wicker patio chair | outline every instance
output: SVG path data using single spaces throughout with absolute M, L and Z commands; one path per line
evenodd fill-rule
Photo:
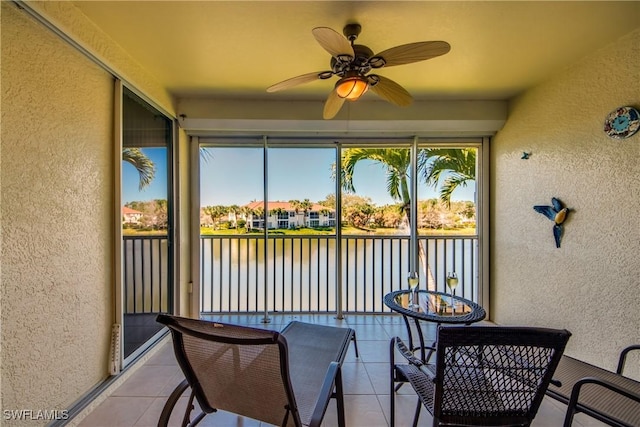
M 559 380 L 560 384 L 550 384 L 547 395 L 568 405 L 564 423 L 564 427 L 571 427 L 574 414 L 582 412 L 609 425 L 617 427 L 640 427 L 640 382 L 623 375 L 627 354 L 633 350 L 640 350 L 640 345 L 632 345 L 625 348 L 620 352 L 617 369 L 613 372 L 593 365 L 566 355 L 562 357 L 554 375 L 555 379 Z
M 292 322 L 281 332 L 236 325 L 184 318 L 160 314 L 156 320 L 169 327 L 172 334 L 175 356 L 186 378 L 169 397 L 162 412 L 158 425 L 166 426 L 176 405 L 186 390 L 192 388 L 182 422 L 182 426 L 194 426 L 208 414 L 222 410 L 255 419 L 269 424 L 289 427 L 320 426 L 330 399 L 335 398 L 337 403 L 338 425 L 344 427 L 344 407 L 341 374 L 341 366 L 354 333 L 352 329 L 310 324 L 301 322 Z M 194 397 L 202 411 L 190 421 Z
M 415 390 L 419 398 L 412 425 L 417 426 L 420 409 L 423 404 L 433 417 L 433 426 L 449 425 L 462 426 L 529 426 L 535 417 L 570 335 L 569 331 L 541 328 L 484 326 L 439 326 L 437 331 L 435 364 L 425 364 L 413 355 L 399 337 L 391 339 L 391 426 L 394 427 L 396 386 L 408 381 Z M 405 363 L 394 363 L 396 348 L 405 359 Z

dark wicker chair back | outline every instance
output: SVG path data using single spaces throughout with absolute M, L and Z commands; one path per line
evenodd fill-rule
M 235 325 L 201 321 L 162 315 L 157 320 L 169 327 L 173 336 L 175 355 L 202 410 L 206 413 L 222 410 L 242 415 L 274 425 L 289 426 L 298 426 L 302 425 L 296 409 L 296 404 L 287 368 L 287 343 L 283 336 L 277 332 Z
M 396 366 L 401 375 L 412 384 L 424 405 L 433 415 L 434 425 L 489 426 L 529 426 L 537 412 L 570 336 L 569 331 L 541 328 L 477 326 L 449 327 L 440 326 L 438 330 L 435 367 L 425 365 L 410 354 L 402 342 L 397 339 L 401 352 L 409 359 L 409 365 Z

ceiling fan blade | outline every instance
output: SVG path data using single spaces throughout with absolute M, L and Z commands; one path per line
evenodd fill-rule
M 436 57 L 448 53 L 452 47 L 447 42 L 441 41 L 425 41 L 406 44 L 394 47 L 383 51 L 371 57 L 370 64 L 375 68 L 386 67 L 406 64 L 420 61 Z M 384 61 L 379 61 L 380 57 Z
M 345 55 L 353 57 L 355 56 L 353 48 L 348 40 L 342 35 L 330 28 L 326 27 L 317 27 L 312 30 L 313 35 L 321 46 L 334 57 L 338 57 L 342 55 Z
M 281 90 L 288 89 L 295 86 L 306 83 L 323 78 L 322 76 L 328 72 L 315 72 L 309 73 L 291 78 L 275 84 L 267 88 L 267 92 L 275 92 Z
M 401 86 L 392 80 L 382 76 L 376 75 L 369 75 L 368 77 L 371 83 L 370 88 L 372 91 L 385 100 L 397 106 L 409 106 L 413 101 L 412 95 Z
M 329 95 L 325 103 L 323 113 L 323 119 L 332 119 L 340 110 L 346 99 L 339 97 L 335 88 Z

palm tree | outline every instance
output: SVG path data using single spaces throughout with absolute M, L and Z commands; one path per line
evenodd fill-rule
M 205 214 L 209 215 L 214 225 L 217 225 L 221 217 L 228 213 L 228 207 L 220 205 L 214 206 L 207 206 L 201 209 Z
M 261 222 L 263 226 L 262 229 L 266 228 L 266 222 L 265 211 L 263 207 L 259 206 L 253 209 L 250 209 L 250 211 L 252 218 L 251 219 L 253 223 L 254 217 L 257 217 L 259 225 Z M 251 226 L 251 228 L 253 228 L 253 224 Z
M 392 198 L 401 202 L 401 211 L 410 226 L 412 219 L 410 213 L 411 202 L 408 172 L 411 164 L 411 151 L 407 149 L 385 148 L 380 149 L 372 148 L 354 148 L 344 150 L 342 160 L 341 176 L 343 189 L 348 192 L 355 192 L 353 181 L 353 176 L 356 164 L 362 160 L 370 160 L 383 166 L 386 170 L 387 191 Z M 418 249 L 420 261 L 426 274 L 428 289 L 435 290 L 435 282 L 427 261 L 426 254 L 422 245 L 418 244 Z
M 436 189 L 442 178 L 442 186 L 440 190 L 440 199 L 449 209 L 451 205 L 451 196 L 454 190 L 460 186 L 466 186 L 468 182 L 475 180 L 476 172 L 476 149 L 471 148 L 463 149 L 445 149 L 430 148 L 426 149 L 421 149 L 418 154 L 418 169 L 422 172 L 426 183 Z
M 127 147 L 122 149 L 122 160 L 127 162 L 134 166 L 139 175 L 139 190 L 141 190 L 148 186 L 153 180 L 155 173 L 155 164 L 142 152 L 140 148 L 135 148 Z
M 299 220 L 299 215 L 301 208 L 301 206 L 302 202 L 298 200 L 289 200 L 289 201 L 290 206 L 294 209 L 295 215 L 295 219 L 297 225 Z M 305 225 L 304 216 L 303 214 L 302 222 L 302 226 L 304 226 Z
M 314 204 L 307 198 L 302 201 L 299 204 L 300 209 L 302 209 L 305 214 L 311 210 L 313 208 Z
M 298 214 L 300 209 L 301 209 L 301 202 L 298 200 L 289 200 L 289 203 L 293 208 L 296 214 Z
M 374 148 L 354 148 L 344 150 L 342 160 L 341 176 L 343 189 L 348 192 L 355 192 L 353 181 L 353 176 L 356 164 L 362 160 L 370 160 L 385 167 L 386 173 L 387 191 L 392 198 L 401 202 L 401 211 L 410 227 L 412 219 L 410 215 L 410 208 L 411 204 L 408 174 L 411 163 L 411 150 L 407 149 L 387 148 L 380 149 Z M 448 149 L 427 148 L 419 150 L 417 169 L 422 175 L 428 185 L 437 186 L 442 177 L 443 181 L 440 193 L 440 199 L 450 208 L 451 193 L 460 185 L 465 186 L 467 182 L 475 180 L 476 158 L 476 150 L 471 148 L 467 149 Z M 427 275 L 429 289 L 435 288 L 435 283 L 426 259 L 423 246 L 418 244 L 420 260 Z
M 308 198 L 307 198 L 300 202 L 299 207 L 303 212 L 303 222 L 305 226 L 309 226 L 310 224 L 311 223 L 307 220 L 308 212 L 311 211 L 314 205 Z
M 238 215 L 240 212 L 240 208 L 239 206 L 234 204 L 235 205 L 228 206 L 227 208 L 227 212 L 231 214 L 233 214 L 233 218 L 234 228 L 237 229 L 238 227 Z
M 353 193 L 355 190 L 353 183 L 353 175 L 356 164 L 362 160 L 370 160 L 385 167 L 386 171 L 387 190 L 392 198 L 401 202 L 401 210 L 410 222 L 410 194 L 408 176 L 408 170 L 411 163 L 410 150 L 406 149 L 382 148 L 383 149 L 367 148 L 351 148 L 343 151 L 341 174 L 342 178 L 342 186 L 345 191 Z

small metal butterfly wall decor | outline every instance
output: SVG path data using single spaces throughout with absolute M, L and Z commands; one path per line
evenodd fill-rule
M 568 216 L 570 209 L 564 206 L 564 205 L 559 199 L 555 197 L 551 199 L 552 205 L 548 206 L 544 205 L 537 205 L 532 208 L 537 212 L 542 214 L 552 221 L 554 222 L 553 228 L 553 232 L 556 248 L 560 248 L 564 227 L 563 225 Z

